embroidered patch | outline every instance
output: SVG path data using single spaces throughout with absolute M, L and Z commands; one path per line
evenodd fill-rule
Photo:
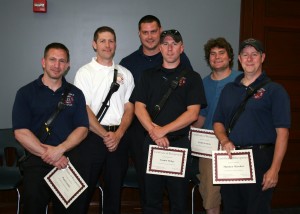
M 265 93 L 266 90 L 263 88 L 261 88 L 257 91 L 258 92 L 253 95 L 254 97 L 254 99 L 261 99 L 262 98 L 264 93 Z
M 118 73 L 117 76 L 117 83 L 121 85 L 122 84 L 124 84 L 124 77 L 122 73 Z
M 74 100 L 74 95 L 75 94 L 69 93 L 64 104 L 67 106 L 73 106 Z
M 180 87 L 184 86 L 186 82 L 186 78 L 185 77 L 181 77 L 181 79 L 179 81 L 179 85 Z

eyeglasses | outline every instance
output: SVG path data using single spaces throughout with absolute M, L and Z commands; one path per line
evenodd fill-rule
M 162 36 L 170 35 L 181 36 L 179 32 L 179 31 L 173 29 L 171 30 L 166 30 L 161 33 L 161 37 Z

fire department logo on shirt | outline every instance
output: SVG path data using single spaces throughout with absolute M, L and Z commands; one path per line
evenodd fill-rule
M 184 86 L 186 82 L 186 78 L 185 77 L 181 77 L 179 81 L 179 85 L 180 87 Z
M 73 106 L 74 100 L 74 94 L 70 93 L 67 95 L 67 97 L 64 104 L 67 106 Z
M 118 73 L 117 76 L 117 83 L 121 85 L 122 84 L 124 84 L 124 77 L 122 73 Z
M 257 92 L 257 93 L 254 94 L 254 98 L 257 99 L 261 99 L 263 97 L 263 93 L 264 94 L 266 90 L 264 88 L 260 88 Z

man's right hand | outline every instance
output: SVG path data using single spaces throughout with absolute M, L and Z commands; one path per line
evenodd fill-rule
M 59 160 L 52 164 L 54 166 L 58 168 L 58 169 L 62 169 L 66 168 L 69 162 L 69 159 L 65 156 L 63 155 Z
M 65 150 L 62 145 L 54 146 L 43 144 L 42 145 L 46 150 L 42 155 L 41 157 L 43 161 L 51 165 L 55 165 L 53 164 L 55 163 L 60 160 L 60 159 L 63 155 L 65 151 Z
M 230 141 L 228 140 L 227 142 L 222 145 L 222 150 L 225 150 L 229 156 L 230 160 L 232 158 L 231 151 L 231 150 L 235 150 L 235 148 L 234 144 Z
M 163 137 L 158 139 L 157 139 L 154 141 L 157 145 L 165 148 L 169 147 L 170 144 L 168 138 L 167 137 Z

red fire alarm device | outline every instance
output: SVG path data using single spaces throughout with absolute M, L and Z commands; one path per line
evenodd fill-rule
M 46 13 L 47 11 L 47 0 L 33 0 L 33 12 L 40 13 Z

